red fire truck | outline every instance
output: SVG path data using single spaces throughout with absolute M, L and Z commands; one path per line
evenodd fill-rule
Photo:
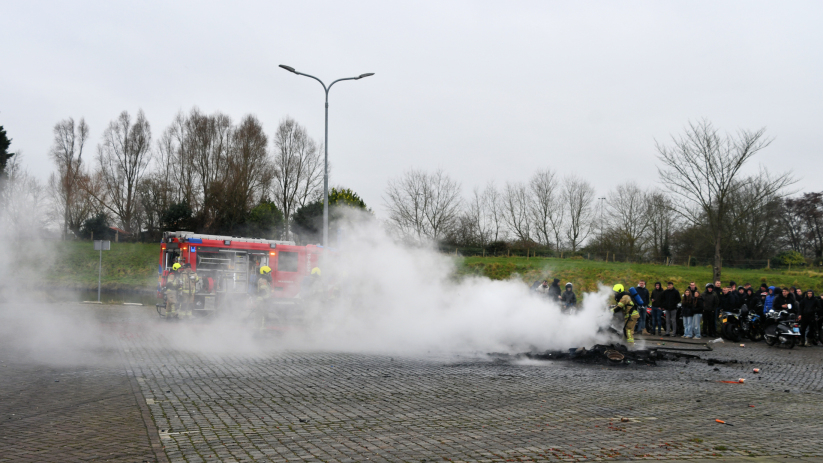
M 323 247 L 314 245 L 298 246 L 292 241 L 284 241 L 200 234 L 184 231 L 164 232 L 160 250 L 158 291 L 165 286 L 166 278 L 174 263 L 189 264 L 200 278 L 196 294 L 194 311 L 209 312 L 247 306 L 248 296 L 255 294 L 257 279 L 261 266 L 269 266 L 272 270 L 272 305 L 298 306 L 303 280 L 309 276 L 312 269 L 318 266 Z

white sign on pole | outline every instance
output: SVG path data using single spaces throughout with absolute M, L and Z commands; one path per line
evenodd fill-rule
M 108 240 L 95 240 L 94 243 L 94 250 L 102 251 L 103 250 L 110 250 L 110 241 Z

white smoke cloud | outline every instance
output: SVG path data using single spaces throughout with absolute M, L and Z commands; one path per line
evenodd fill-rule
M 562 314 L 558 305 L 531 291 L 521 280 L 495 281 L 479 276 L 456 278 L 456 258 L 425 247 L 413 247 L 395 241 L 373 218 L 350 220 L 339 249 L 325 253 L 322 264 L 323 284 L 339 288 L 339 296 L 321 304 L 308 304 L 302 322 L 290 326 L 283 334 L 258 333 L 250 305 L 239 303 L 214 316 L 169 322 L 157 317 L 153 307 L 130 307 L 110 308 L 45 302 L 22 285 L 3 288 L 7 302 L 0 304 L 0 335 L 18 351 L 38 361 L 62 363 L 87 361 L 94 352 L 119 350 L 124 341 L 131 345 L 143 343 L 162 349 L 178 349 L 205 354 L 264 355 L 286 350 L 366 352 L 405 355 L 422 355 L 428 353 L 517 352 L 586 346 L 605 341 L 608 336 L 600 331 L 611 319 L 605 308 L 610 294 L 608 287 L 584 296 L 580 309 L 575 315 Z M 19 242 L 3 244 L 3 276 L 38 285 L 37 264 L 24 271 L 9 268 L 8 263 L 27 250 Z M 56 258 L 47 242 L 30 242 L 30 254 L 39 259 Z
M 317 309 L 311 314 L 306 331 L 297 331 L 286 337 L 285 342 L 293 347 L 386 352 L 465 351 L 520 351 L 532 349 L 552 349 L 588 345 L 606 338 L 597 331 L 611 319 L 604 310 L 610 293 L 604 286 L 598 293 L 586 294 L 581 309 L 574 315 L 562 314 L 559 306 L 532 292 L 519 280 L 493 281 L 484 277 L 455 278 L 455 259 L 429 248 L 411 247 L 394 241 L 374 220 L 351 220 L 339 250 L 329 253 L 323 260 L 324 283 L 340 286 L 340 297 Z

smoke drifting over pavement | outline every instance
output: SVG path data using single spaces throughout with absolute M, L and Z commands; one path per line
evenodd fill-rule
M 412 355 L 431 353 L 517 352 L 586 346 L 605 341 L 607 336 L 597 331 L 608 324 L 611 316 L 604 308 L 610 293 L 607 287 L 585 296 L 577 315 L 562 314 L 559 306 L 530 291 L 522 281 L 493 281 L 484 277 L 455 278 L 455 259 L 430 248 L 397 243 L 373 218 L 356 217 L 349 221 L 338 249 L 325 254 L 321 263 L 323 285 L 339 288 L 339 296 L 321 303 L 309 304 L 302 322 L 280 334 L 261 336 L 253 325 L 250 306 L 240 304 L 214 316 L 168 323 L 155 315 L 153 307 L 111 308 L 42 302 L 26 284 L 41 281 L 36 268 L 49 255 L 48 243 L 30 243 L 33 266 L 24 270 L 9 266 L 22 247 L 5 245 L 2 261 L 4 281 L 19 281 L 3 287 L 4 303 L 0 304 L 0 335 L 19 352 L 43 362 L 85 362 L 90 352 L 118 350 L 122 336 L 139 333 L 140 342 L 207 354 L 261 355 L 289 349 L 361 352 Z M 137 321 L 139 329 L 127 326 Z
M 468 277 L 458 280 L 454 278 L 455 259 L 426 247 L 412 247 L 398 243 L 372 219 L 351 220 L 339 250 L 326 257 L 322 268 L 327 284 L 339 285 L 341 296 L 313 315 L 307 332 L 289 336 L 286 341 L 294 346 L 383 352 L 470 351 L 516 351 L 580 346 L 598 341 L 598 329 L 608 324 L 609 316 L 604 309 L 609 292 L 605 287 L 595 294 L 585 295 L 581 310 L 575 315 L 562 314 L 559 306 L 532 292 L 520 281 L 493 281 L 483 277 Z

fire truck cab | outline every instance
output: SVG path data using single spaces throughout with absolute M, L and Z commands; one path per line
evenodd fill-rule
M 174 263 L 189 264 L 200 278 L 195 296 L 195 311 L 230 310 L 234 307 L 241 307 L 256 290 L 257 277 L 262 266 L 269 266 L 272 270 L 272 304 L 299 305 L 302 281 L 309 276 L 313 268 L 318 266 L 323 247 L 314 245 L 298 246 L 292 241 L 284 241 L 200 234 L 184 231 L 164 232 L 161 246 L 158 271 L 159 275 L 158 291 L 165 286 L 166 279 Z

